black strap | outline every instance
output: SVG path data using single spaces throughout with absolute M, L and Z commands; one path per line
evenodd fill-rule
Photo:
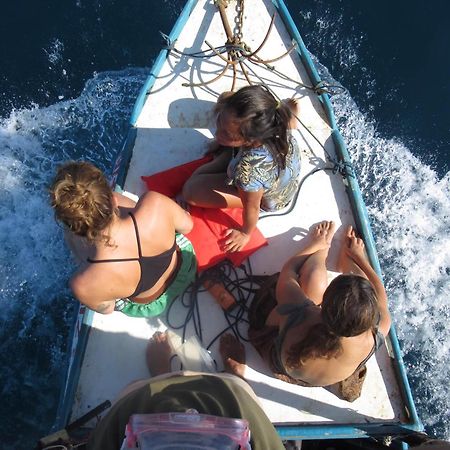
M 142 253 L 141 249 L 140 238 L 136 220 L 132 212 L 128 212 L 131 217 L 132 218 L 135 230 L 136 238 L 137 242 L 139 259 L 142 258 Z

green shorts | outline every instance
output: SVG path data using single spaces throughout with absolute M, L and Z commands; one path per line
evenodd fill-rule
M 194 281 L 196 275 L 197 263 L 194 250 L 192 244 L 184 235 L 176 233 L 176 242 L 180 250 L 181 263 L 175 278 L 167 288 L 159 297 L 147 304 L 136 303 L 129 299 L 121 299 L 117 300 L 115 310 L 119 311 L 131 317 L 152 317 L 160 315 L 165 309 L 167 305 L 184 292 L 187 287 Z

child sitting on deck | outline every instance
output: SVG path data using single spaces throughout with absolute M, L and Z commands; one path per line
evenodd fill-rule
M 280 102 L 263 86 L 246 86 L 235 93 L 222 94 L 216 106 L 217 118 L 217 127 L 215 139 L 217 146 L 217 156 L 210 162 L 198 168 L 184 186 L 183 197 L 189 204 L 206 208 L 243 208 L 243 226 L 239 229 L 228 229 L 225 250 L 232 252 L 241 250 L 249 241 L 250 235 L 256 226 L 260 209 L 271 211 L 282 209 L 291 201 L 297 190 L 300 170 L 300 155 L 297 142 L 288 129 L 296 127 L 296 120 L 291 110 L 297 111 L 296 101 Z
M 338 387 L 343 398 L 351 402 L 359 396 L 365 373 L 365 363 L 382 343 L 389 330 L 391 321 L 388 309 L 386 293 L 382 283 L 371 266 L 365 254 L 363 241 L 356 237 L 353 227 L 348 227 L 339 260 L 339 270 L 343 274 L 336 277 L 327 288 L 327 272 L 325 264 L 335 227 L 333 223 L 325 221 L 314 227 L 303 241 L 302 249 L 284 265 L 277 282 L 275 299 L 267 289 L 261 288 L 260 294 L 255 296 L 249 312 L 249 339 L 271 368 L 276 377 L 288 382 L 306 386 L 326 386 L 341 382 Z M 230 361 L 231 368 L 243 375 L 239 362 Z M 233 340 L 232 336 L 227 335 L 226 340 Z

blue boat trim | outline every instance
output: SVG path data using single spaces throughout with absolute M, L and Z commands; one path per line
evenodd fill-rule
M 83 361 L 87 345 L 89 333 L 91 329 L 94 312 L 81 304 L 78 312 L 75 316 L 74 323 L 72 324 L 69 342 L 70 348 L 68 348 L 68 369 L 64 376 L 61 385 L 61 392 L 63 393 L 60 397 L 55 422 L 51 432 L 53 432 L 66 427 L 70 418 L 71 409 L 74 402 L 77 387 Z M 85 309 L 81 323 L 79 324 L 80 312 L 83 308 Z M 72 362 L 72 348 L 76 343 L 76 350 Z M 81 327 L 77 330 L 77 326 Z
M 369 259 L 377 274 L 382 278 L 381 269 L 376 250 L 367 210 L 361 192 L 357 179 L 353 177 L 346 177 L 346 188 L 358 230 L 364 239 Z M 418 416 L 404 365 L 398 340 L 394 327 L 391 327 L 389 335 L 395 359 L 394 364 L 400 383 L 403 399 L 406 404 L 409 422 L 405 424 L 401 423 L 394 427 L 396 433 L 402 434 L 402 430 L 423 431 L 424 427 Z M 291 36 L 298 43 L 297 50 L 299 55 L 307 70 L 314 85 L 318 84 L 321 80 L 313 62 L 297 28 L 283 0 L 272 0 Z M 324 107 L 330 125 L 333 130 L 332 136 L 338 155 L 342 161 L 351 163 L 348 151 L 341 134 L 338 129 L 332 105 L 328 94 L 324 93 L 318 96 Z M 376 431 L 377 424 L 369 424 L 360 427 L 336 426 L 324 426 L 314 427 L 316 433 L 323 432 L 329 438 L 333 438 L 327 434 L 332 428 L 338 435 L 341 431 L 346 433 L 353 429 L 353 433 L 344 437 L 360 437 L 361 430 Z M 311 424 L 306 426 L 292 427 L 277 426 L 278 433 L 287 439 L 295 439 L 294 435 L 286 436 L 297 431 L 308 432 L 311 428 Z M 384 430 L 386 425 L 381 424 Z

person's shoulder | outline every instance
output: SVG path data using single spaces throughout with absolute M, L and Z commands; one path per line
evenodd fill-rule
M 252 163 L 265 162 L 273 160 L 272 154 L 269 148 L 265 144 L 257 147 L 246 149 L 242 152 L 241 160 L 245 162 Z
M 162 194 L 153 191 L 149 191 L 140 197 L 140 198 L 133 213 L 137 219 L 141 227 L 160 228 L 160 226 L 166 226 L 172 223 L 177 214 L 179 207 L 172 199 Z
M 136 205 L 135 211 L 137 212 L 141 210 L 156 210 L 165 206 L 171 204 L 171 200 L 164 195 L 154 191 L 148 191 L 140 197 Z

